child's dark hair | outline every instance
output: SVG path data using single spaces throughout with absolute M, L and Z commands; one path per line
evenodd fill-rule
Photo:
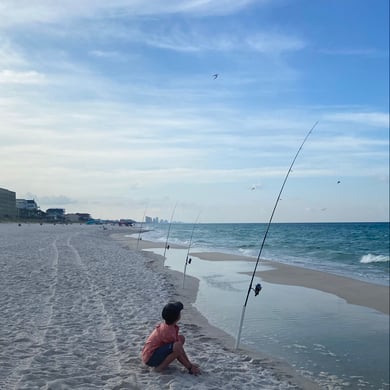
M 181 310 L 183 309 L 183 304 L 180 302 L 171 302 L 164 306 L 164 307 L 162 311 L 162 318 L 165 320 L 166 324 L 170 325 L 174 323 L 179 319 Z

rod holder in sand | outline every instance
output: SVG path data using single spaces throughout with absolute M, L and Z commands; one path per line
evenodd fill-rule
M 193 226 L 192 230 L 188 247 L 187 252 L 184 269 L 183 276 L 183 288 L 184 288 L 186 273 L 187 266 L 189 263 L 190 265 L 192 260 L 193 259 L 189 258 L 189 254 L 192 243 L 194 231 L 199 218 L 201 213 L 199 211 L 199 213 L 193 225 Z
M 141 241 L 141 236 L 143 224 L 145 219 L 147 207 L 145 207 L 145 208 L 142 220 L 141 222 L 138 236 L 136 249 L 138 250 L 139 244 L 140 239 Z
M 177 204 L 178 203 L 176 203 L 173 209 L 169 225 L 167 235 L 165 244 L 164 249 L 164 253 L 163 255 L 165 259 L 166 250 L 169 249 L 168 240 L 169 240 L 169 236 L 173 219 L 173 218 Z

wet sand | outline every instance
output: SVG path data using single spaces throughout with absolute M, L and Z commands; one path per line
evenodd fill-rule
M 390 314 L 390 305 L 389 301 L 390 291 L 389 287 L 363 281 L 329 273 L 290 265 L 267 260 L 261 260 L 257 271 L 256 276 L 269 283 L 310 288 L 336 295 L 351 304 L 368 307 L 386 314 Z M 250 261 L 255 262 L 256 258 L 231 254 L 216 252 L 192 252 L 189 254 L 202 260 L 215 261 Z M 163 248 L 165 243 L 157 243 L 145 240 L 139 240 L 138 245 L 139 249 Z M 133 248 L 137 243 L 137 239 L 129 238 L 129 245 Z M 171 245 L 172 248 L 185 248 L 177 245 Z M 252 275 L 248 271 L 245 275 Z M 260 269 L 265 265 L 265 270 Z
M 380 285 L 329 273 L 267 260 L 261 260 L 260 265 L 265 265 L 267 269 L 263 270 L 259 267 L 255 275 L 268 283 L 296 286 L 314 289 L 324 292 L 336 295 L 351 304 L 358 305 L 374 309 L 386 314 L 390 314 L 390 306 L 389 302 L 390 290 L 388 286 Z M 255 262 L 256 258 L 244 256 L 208 251 L 210 252 L 190 252 L 191 257 L 196 257 L 202 260 L 215 261 L 250 261 Z M 138 243 L 139 249 L 163 248 L 165 243 L 157 243 L 141 239 Z M 137 243 L 137 239 L 130 238 L 130 247 L 134 247 Z M 177 245 L 171 245 L 172 248 L 184 248 Z M 250 276 L 251 273 L 244 273 Z
M 321 271 L 313 270 L 309 269 L 266 260 L 261 260 L 260 265 L 267 265 L 266 270 L 257 269 L 256 276 L 269 283 L 296 286 L 314 289 L 335 295 L 346 300 L 347 303 L 363 306 L 374 309 L 389 315 L 389 287 L 366 282 Z M 191 255 L 203 260 L 216 261 L 256 261 L 256 259 L 243 256 L 234 255 L 215 252 L 192 252 Z M 243 273 L 249 275 L 253 273 Z

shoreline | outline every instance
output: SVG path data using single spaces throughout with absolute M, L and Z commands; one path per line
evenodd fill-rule
M 0 340 L 0 388 L 54 388 L 81 389 L 88 388 L 111 389 L 156 390 L 169 388 L 195 390 L 200 388 L 217 390 L 223 388 L 249 390 L 255 387 L 277 390 L 319 390 L 319 385 L 299 375 L 277 359 L 264 357 L 241 350 L 235 351 L 225 344 L 229 342 L 222 331 L 211 326 L 191 303 L 197 298 L 198 279 L 187 277 L 187 292 L 180 290 L 181 274 L 164 266 L 162 255 L 129 249 L 125 235 L 134 233 L 129 229 L 101 229 L 97 227 L 51 227 L 13 225 L 1 228 L 0 241 L 3 249 L 0 254 L 4 282 L 0 284 L 0 302 L 2 309 Z M 147 336 L 161 319 L 161 308 L 171 300 L 181 300 L 184 304 L 181 332 L 187 339 L 186 351 L 193 362 L 201 365 L 202 375 L 195 377 L 176 362 L 160 374 L 142 363 L 141 352 Z M 111 233 L 120 233 L 124 238 L 118 241 L 111 237 Z
M 122 388 L 159 390 L 163 388 L 192 389 L 204 388 L 217 390 L 223 388 L 235 389 L 314 390 L 329 388 L 340 388 L 353 383 L 355 389 L 362 383 L 381 388 L 388 386 L 388 316 L 349 304 L 331 295 L 313 290 L 282 285 L 267 285 L 259 312 L 251 310 L 245 341 L 236 351 L 234 344 L 238 317 L 235 309 L 242 303 L 237 294 L 245 289 L 248 277 L 239 273 L 251 270 L 253 263 L 218 263 L 195 261 L 184 286 L 182 266 L 187 248 L 171 249 L 163 258 L 164 244 L 159 249 L 134 250 L 138 240 L 127 238 L 137 232 L 130 228 L 87 226 L 14 226 L 1 226 L 0 242 L 2 246 L 0 261 L 3 269 L 0 300 L 3 310 L 1 319 L 0 388 L 36 388 L 40 387 L 57 388 Z M 194 378 L 176 362 L 161 375 L 142 364 L 140 354 L 148 334 L 161 320 L 161 308 L 171 300 L 181 300 L 184 304 L 181 331 L 188 341 L 186 351 L 193 362 L 201 365 L 202 375 Z M 145 242 L 141 243 L 156 248 L 156 244 Z M 286 292 L 292 299 L 286 301 Z M 269 265 L 260 269 L 272 269 Z
M 390 290 L 388 286 L 384 286 L 326 272 L 291 265 L 269 260 L 261 260 L 259 265 L 264 265 L 268 268 L 264 270 L 258 269 L 255 275 L 268 283 L 301 287 L 313 289 L 332 294 L 344 299 L 347 303 L 362 306 L 376 310 L 388 315 L 390 314 L 389 299 Z M 215 252 L 198 252 L 190 254 L 202 260 L 215 261 L 256 261 L 256 259 L 243 256 L 226 254 Z M 247 275 L 253 275 L 249 272 L 241 273 Z
M 284 360 L 265 354 L 253 349 L 249 345 L 241 346 L 235 351 L 235 338 L 221 329 L 211 324 L 206 317 L 199 312 L 193 305 L 196 300 L 200 281 L 195 277 L 188 275 L 186 277 L 186 288 L 184 289 L 182 285 L 182 272 L 170 269 L 164 266 L 164 257 L 151 251 L 143 249 L 164 248 L 164 243 L 155 242 L 144 240 L 140 240 L 138 244 L 138 250 L 142 252 L 142 255 L 151 260 L 148 266 L 157 271 L 170 275 L 174 288 L 174 292 L 171 297 L 182 301 L 184 305 L 184 312 L 188 311 L 189 315 L 184 315 L 181 323 L 187 327 L 198 327 L 204 330 L 205 335 L 205 339 L 212 339 L 221 346 L 224 350 L 231 351 L 259 363 L 276 372 L 282 380 L 290 380 L 302 390 L 320 390 L 321 387 L 315 382 L 309 378 L 303 376 Z M 120 242 L 128 248 L 136 251 L 137 239 L 133 237 L 126 237 L 120 233 L 115 233 L 110 235 L 111 238 Z M 185 249 L 184 247 L 176 244 L 170 244 L 170 248 L 175 249 Z
M 335 295 L 343 299 L 349 304 L 357 305 L 376 310 L 384 314 L 390 315 L 390 287 L 334 274 L 286 264 L 279 262 L 267 260 L 261 260 L 259 265 L 266 265 L 266 270 L 257 269 L 256 276 L 268 283 L 293 286 L 312 289 Z M 256 262 L 255 258 L 238 255 L 206 251 L 204 252 L 190 252 L 190 256 L 195 257 L 201 260 L 212 261 L 237 261 Z M 155 242 L 144 240 L 140 240 L 138 244 L 139 250 L 143 249 L 164 248 L 164 243 Z M 137 239 L 130 237 L 126 237 L 129 241 L 129 247 L 135 249 Z M 185 247 L 170 243 L 170 247 L 174 249 L 185 249 Z M 253 275 L 249 272 L 241 273 L 247 275 Z
M 388 315 L 390 314 L 389 299 L 389 287 L 379 285 L 320 271 L 297 267 L 275 262 L 264 261 L 264 265 L 269 265 L 275 269 L 269 270 L 257 271 L 256 275 L 265 281 L 270 283 L 303 287 L 317 290 L 335 295 L 345 300 L 348 304 L 357 305 L 373 309 Z M 250 276 L 251 273 L 244 273 Z

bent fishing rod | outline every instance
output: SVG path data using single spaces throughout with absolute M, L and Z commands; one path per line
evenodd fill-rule
M 176 203 L 173 209 L 169 225 L 166 239 L 164 251 L 164 253 L 163 255 L 165 259 L 166 250 L 169 248 L 168 241 L 171 227 L 173 218 L 177 204 L 178 203 Z
M 253 288 L 253 283 L 256 272 L 261 256 L 268 233 L 276 210 L 278 205 L 281 198 L 282 193 L 288 178 L 291 172 L 295 162 L 303 147 L 309 137 L 317 125 L 319 121 L 315 122 L 315 123 L 307 134 L 294 157 L 285 177 L 278 195 L 273 209 L 265 232 L 263 238 L 262 242 L 257 259 L 252 275 L 248 290 L 242 311 L 241 316 L 238 333 L 235 346 L 235 349 L 238 349 L 240 341 L 244 317 L 246 308 L 250 293 L 253 290 L 256 297 L 262 289 L 260 282 Z
M 186 269 L 188 264 L 191 264 L 192 259 L 190 257 L 189 259 L 189 254 L 192 243 L 193 236 L 196 225 L 200 216 L 200 213 L 199 213 L 193 225 L 192 231 L 188 247 L 187 252 L 185 263 L 183 277 L 183 289 L 184 287 L 185 280 L 186 274 Z

